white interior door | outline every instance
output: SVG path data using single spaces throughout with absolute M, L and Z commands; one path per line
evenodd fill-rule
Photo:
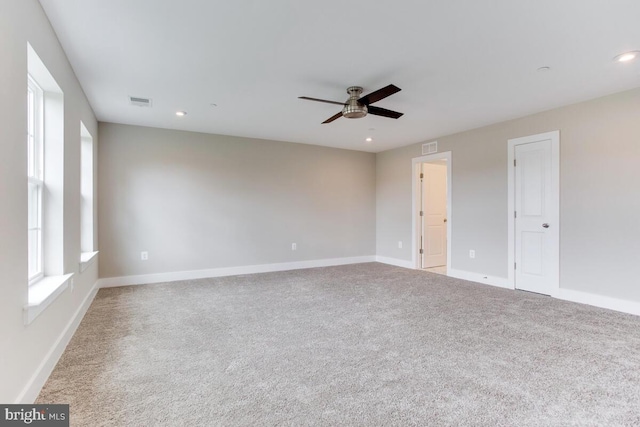
M 558 262 L 558 214 L 557 183 L 553 172 L 554 166 L 552 138 L 514 145 L 515 170 L 514 179 L 515 193 L 514 197 L 515 241 L 515 287 L 522 290 L 551 295 L 557 286 L 558 276 L 557 266 Z
M 431 163 L 422 163 L 422 205 L 421 209 L 422 213 L 422 252 L 421 256 L 422 264 L 422 268 L 429 268 L 446 265 L 447 256 L 447 164 Z

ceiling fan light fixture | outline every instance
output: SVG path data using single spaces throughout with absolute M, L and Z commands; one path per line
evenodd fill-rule
M 343 117 L 353 119 L 362 118 L 366 116 L 368 112 L 367 106 L 359 103 L 358 100 L 363 91 L 362 87 L 356 86 L 352 86 L 347 89 L 347 92 L 350 96 L 347 102 L 342 111 Z
M 368 110 L 366 106 L 357 104 L 356 101 L 355 105 L 350 103 L 343 108 L 342 113 L 343 117 L 352 119 L 361 118 L 367 116 Z

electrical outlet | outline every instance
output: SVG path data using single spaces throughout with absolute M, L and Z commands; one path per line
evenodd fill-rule
M 291 248 L 292 251 L 296 251 L 297 249 L 297 245 L 296 243 L 292 243 Z
M 470 250 L 469 253 L 469 257 L 473 259 L 474 259 L 476 255 L 475 250 Z
M 142 251 L 141 254 L 141 260 L 145 261 L 148 260 L 148 252 L 146 251 Z
M 404 242 L 400 241 L 398 243 L 398 248 L 401 249 L 403 248 L 403 243 Z

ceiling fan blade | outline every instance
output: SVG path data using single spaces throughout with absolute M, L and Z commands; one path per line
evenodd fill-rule
M 368 106 L 368 113 L 371 114 L 390 118 L 397 119 L 403 115 L 403 113 L 398 112 L 378 107 L 374 106 Z
M 358 99 L 358 102 L 367 106 L 378 101 L 396 93 L 402 90 L 391 83 L 390 85 L 375 91 Z
M 339 118 L 342 117 L 342 111 L 341 111 L 323 122 L 321 123 L 324 124 L 330 123 Z
M 321 99 L 309 97 L 301 96 L 303 97 L 299 97 L 299 99 L 314 101 L 319 102 L 334 104 L 339 105 L 347 105 L 343 102 L 339 102 Z

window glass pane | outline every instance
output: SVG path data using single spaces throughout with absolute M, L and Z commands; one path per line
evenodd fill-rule
M 28 183 L 28 268 L 29 280 L 41 275 L 43 271 L 42 263 L 42 196 L 43 192 L 42 171 L 42 152 L 43 144 L 41 132 L 42 120 L 42 109 L 43 95 L 42 91 L 29 75 L 27 91 L 27 151 L 28 175 L 30 179 Z
M 93 140 L 83 123 L 81 122 L 80 130 L 81 138 L 81 175 L 80 179 L 81 183 L 81 252 L 93 252 L 94 248 L 93 235 L 93 144 Z
M 28 127 L 27 131 L 28 137 L 28 176 L 34 176 L 35 168 L 35 141 L 34 137 L 35 125 L 35 96 L 33 91 L 29 86 L 28 91 Z
M 41 272 L 40 259 L 41 247 L 40 249 L 41 238 L 40 240 L 41 233 L 39 229 L 34 229 L 28 231 L 28 240 L 29 250 L 28 263 L 29 277 L 30 279 L 40 274 Z
M 28 87 L 28 132 L 31 136 L 33 134 L 34 124 L 34 93 L 32 89 Z
M 38 227 L 38 212 L 37 208 L 38 200 L 38 188 L 35 184 L 29 183 L 28 205 L 29 205 L 28 211 L 29 219 L 28 217 L 27 227 L 31 230 Z
M 30 230 L 35 228 L 39 228 L 39 214 L 40 206 L 39 193 L 40 193 L 38 185 L 29 182 L 28 187 L 28 227 Z
M 28 140 L 28 176 L 30 177 L 34 177 L 35 175 L 35 143 L 34 139 L 32 135 L 29 135 Z
M 28 258 L 29 278 L 39 275 L 42 271 L 41 263 L 42 245 L 41 216 L 40 214 L 42 201 L 41 199 L 42 189 L 41 184 L 30 183 L 28 185 Z

